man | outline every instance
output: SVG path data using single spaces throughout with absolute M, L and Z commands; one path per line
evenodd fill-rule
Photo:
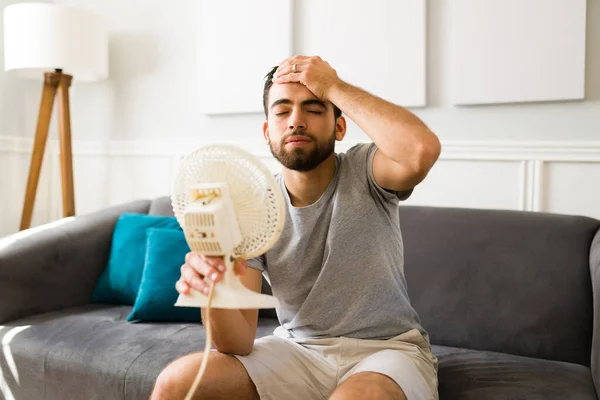
M 277 311 L 281 326 L 270 336 L 256 339 L 258 310 L 212 310 L 214 351 L 210 353 L 209 363 L 196 398 L 249 399 L 437 399 L 437 359 L 431 353 L 427 335 L 409 301 L 403 270 L 403 248 L 398 216 L 398 201 L 407 199 L 415 187 L 424 179 L 439 156 L 440 144 L 436 136 L 412 113 L 342 81 L 331 66 L 318 57 L 295 56 L 285 60 L 268 74 L 263 97 L 266 119 L 263 128 L 265 142 L 282 165 L 282 172 L 277 177 L 287 204 L 286 224 L 280 238 L 273 248 L 258 258 L 237 263 L 236 267 L 244 284 L 258 293 L 261 289 L 261 272 L 265 273 L 281 306 Z M 193 353 L 173 362 L 158 377 L 153 395 L 155 399 L 181 399 L 190 387 L 203 357 L 203 353 Z M 182 276 L 176 286 L 179 293 L 186 293 L 192 288 L 208 294 L 204 277 L 219 282 L 223 261 L 189 253 L 182 268 Z M 356 145 L 342 155 L 334 152 L 335 141 L 342 141 L 346 132 L 346 121 L 341 112 L 348 116 L 372 139 L 372 143 Z

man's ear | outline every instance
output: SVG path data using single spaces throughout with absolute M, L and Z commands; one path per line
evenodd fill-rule
M 335 133 L 335 137 L 337 141 L 342 141 L 346 134 L 347 124 L 346 126 L 346 121 L 344 116 L 341 116 L 336 119 Z
M 268 127 L 268 122 L 266 121 L 264 121 L 263 126 L 263 135 L 265 143 L 266 144 L 268 145 L 270 142 Z

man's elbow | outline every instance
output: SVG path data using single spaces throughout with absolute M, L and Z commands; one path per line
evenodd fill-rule
M 430 133 L 425 141 L 424 139 L 417 147 L 414 167 L 414 175 L 417 179 L 422 180 L 426 177 L 433 166 L 437 161 L 441 153 L 441 143 L 435 134 Z

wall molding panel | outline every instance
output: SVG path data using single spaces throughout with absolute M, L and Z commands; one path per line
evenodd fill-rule
M 452 102 L 457 105 L 508 103 L 543 101 L 579 100 L 584 98 L 585 86 L 586 32 L 586 0 L 512 0 L 492 1 L 470 0 L 452 0 L 451 54 L 452 62 Z
M 265 65 L 275 66 L 284 59 L 292 55 L 293 35 L 293 0 L 263 0 L 259 2 L 238 1 L 233 2 L 229 1 L 206 1 L 198 2 L 198 49 L 199 61 L 198 66 L 199 78 L 200 108 L 204 114 L 222 114 L 262 112 L 262 103 L 256 101 L 256 93 L 261 93 L 264 84 L 261 78 L 265 73 Z M 256 43 L 263 43 L 267 37 L 268 42 L 256 47 Z
M 590 182 L 600 182 L 600 142 L 519 142 L 445 141 L 440 159 L 421 188 L 406 204 L 509 209 L 537 212 L 554 212 L 600 217 L 600 193 Z M 208 143 L 200 141 L 146 140 L 126 141 L 73 141 L 73 152 L 76 187 L 76 208 L 78 214 L 90 212 L 107 206 L 135 199 L 165 195 L 169 193 L 182 157 L 192 150 Z M 32 139 L 0 135 L 0 236 L 17 231 L 30 159 Z M 49 138 L 35 206 L 33 226 L 61 219 L 61 184 L 59 142 Z M 266 146 L 261 143 L 244 144 L 243 148 L 258 157 L 275 172 L 280 167 Z M 359 142 L 345 141 L 338 144 L 336 151 L 343 151 Z
M 296 2 L 295 13 L 295 53 L 320 56 L 334 67 L 341 78 L 359 87 L 368 88 L 370 92 L 393 103 L 408 107 L 423 107 L 427 105 L 426 61 L 427 45 L 427 0 L 376 0 L 351 2 L 344 0 L 303 0 Z M 372 21 L 376 27 L 365 29 L 359 25 L 348 21 Z

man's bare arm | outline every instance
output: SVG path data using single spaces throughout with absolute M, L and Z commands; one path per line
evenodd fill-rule
M 246 355 L 251 352 L 256 336 L 258 317 L 258 310 L 252 309 L 243 310 L 231 309 L 210 309 L 212 338 L 214 346 L 219 352 L 231 354 Z M 206 276 L 218 283 L 223 273 L 218 269 L 224 265 L 222 259 L 202 257 L 194 253 L 188 253 L 185 264 L 181 267 L 182 277 L 176 284 L 176 289 L 181 293 L 188 293 L 190 287 L 206 295 L 210 286 L 201 277 Z M 262 277 L 261 272 L 248 267 L 244 259 L 236 262 L 236 267 L 242 283 L 251 290 L 260 293 L 262 284 Z M 206 310 L 202 308 L 202 316 L 206 327 Z
M 378 147 L 373 163 L 373 171 L 374 177 L 378 184 L 386 189 L 399 191 L 413 188 L 424 179 L 438 158 L 441 150 L 441 145 L 436 135 L 414 114 L 400 106 L 396 105 L 340 80 L 337 84 L 333 85 L 329 93 L 329 100 L 335 104 L 367 134 Z

